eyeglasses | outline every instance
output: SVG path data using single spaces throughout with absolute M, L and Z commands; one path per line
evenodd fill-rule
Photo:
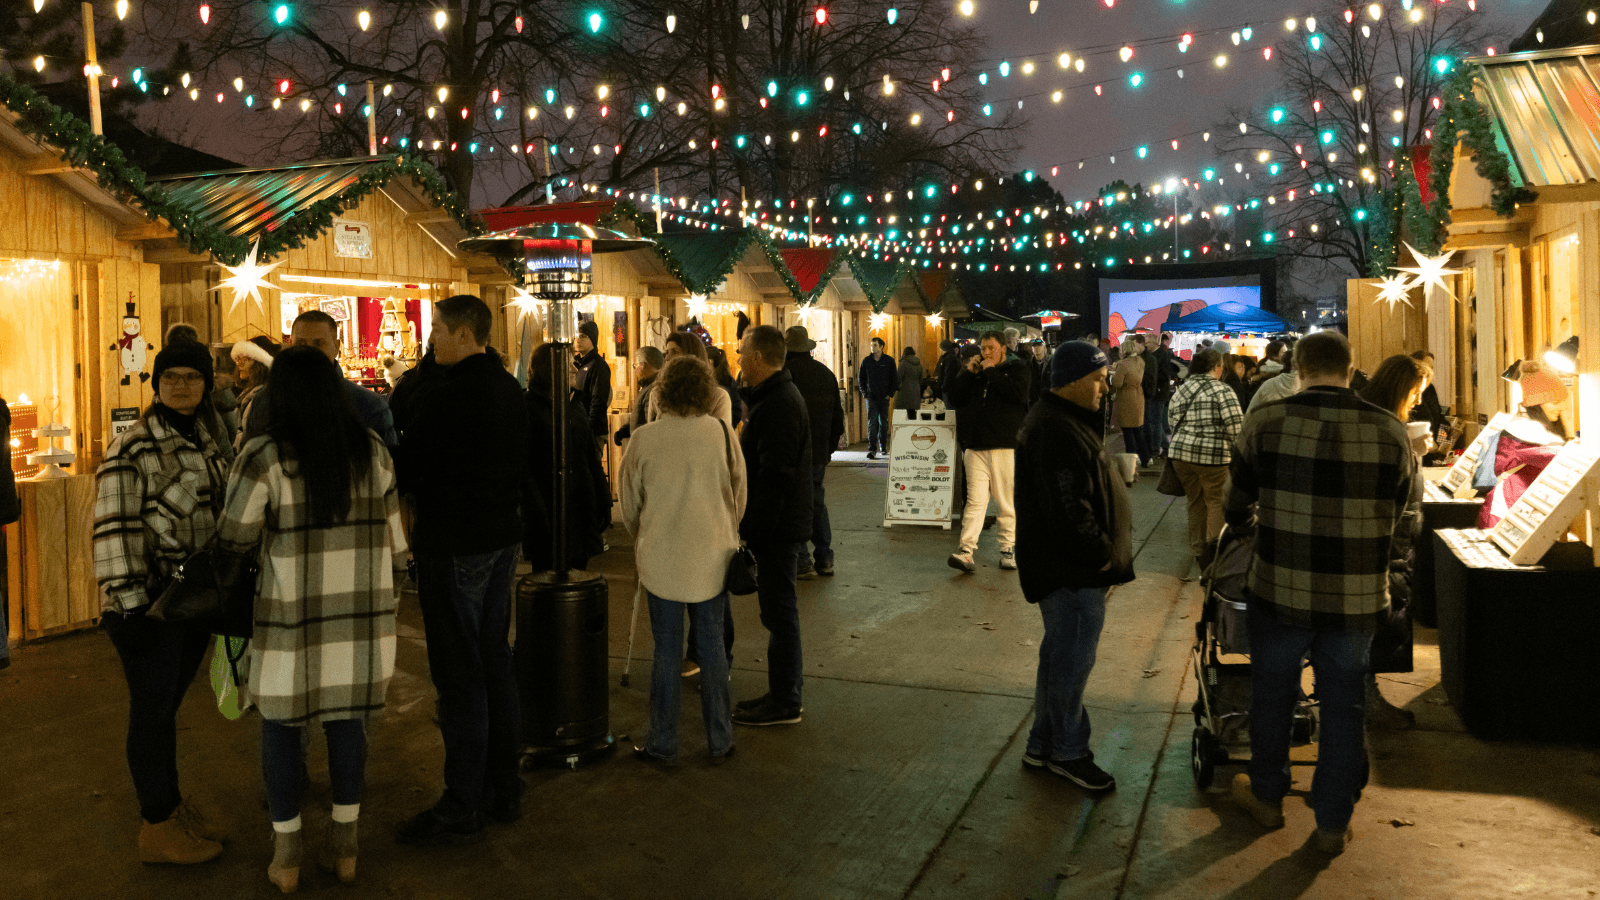
M 178 385 L 195 385 L 204 384 L 205 376 L 198 372 L 186 374 L 168 370 L 162 373 L 160 381 L 165 384 Z

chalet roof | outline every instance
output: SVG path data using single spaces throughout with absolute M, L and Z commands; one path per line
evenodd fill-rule
M 1474 81 L 1474 94 L 1493 119 L 1497 139 L 1504 144 L 1523 182 L 1531 186 L 1575 185 L 1600 180 L 1600 45 L 1476 58 L 1481 73 Z
M 176 231 L 209 232 L 224 239 L 200 242 L 225 262 L 221 249 L 232 251 L 260 240 L 264 260 L 318 238 L 332 223 L 334 217 L 378 190 L 403 210 L 452 257 L 463 256 L 456 243 L 483 230 L 430 165 L 397 154 L 306 163 L 279 167 L 231 169 L 153 179 L 152 184 L 162 190 L 168 203 L 188 214 L 182 226 L 173 220 Z
M 721 285 L 738 264 L 745 263 L 753 268 L 752 277 L 758 288 L 780 288 L 797 303 L 808 302 L 808 294 L 800 286 L 781 252 L 758 229 L 747 227 L 656 235 L 654 249 L 672 274 L 693 294 L 709 294 Z
M 851 256 L 848 261 L 852 273 L 875 311 L 881 311 L 904 282 L 909 282 L 912 291 L 920 296 L 920 289 L 911 277 L 911 269 L 908 263 Z
M 830 248 L 781 248 L 780 253 L 793 274 L 798 285 L 804 294 L 804 302 L 815 302 L 839 268 L 843 257 Z

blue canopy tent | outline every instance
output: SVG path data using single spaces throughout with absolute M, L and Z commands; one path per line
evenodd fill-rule
M 1287 322 L 1276 315 L 1258 308 L 1235 302 L 1221 302 L 1160 325 L 1161 330 L 1169 332 L 1233 332 L 1274 333 L 1291 331 Z

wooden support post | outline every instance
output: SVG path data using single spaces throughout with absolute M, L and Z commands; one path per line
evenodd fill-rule
M 378 147 L 376 129 L 376 110 L 374 86 L 372 80 L 367 80 L 366 85 L 367 111 L 367 127 L 369 151 L 369 155 L 376 156 L 378 152 Z
M 99 91 L 99 68 L 97 58 L 94 24 L 94 11 L 92 2 L 83 2 L 81 6 L 84 23 L 84 34 L 86 53 L 86 67 L 88 82 L 88 94 L 90 110 L 90 122 L 92 133 L 96 135 L 103 135 L 101 105 Z

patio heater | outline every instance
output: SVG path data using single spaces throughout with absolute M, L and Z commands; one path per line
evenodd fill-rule
M 535 764 L 576 766 L 613 752 L 616 743 L 609 729 L 607 585 L 602 575 L 568 569 L 567 486 L 570 475 L 568 412 L 569 397 L 568 360 L 577 329 L 574 301 L 589 294 L 592 282 L 592 255 L 651 246 L 652 240 L 633 238 L 622 232 L 572 223 L 554 223 L 521 227 L 463 240 L 458 248 L 502 258 L 523 257 L 530 293 L 549 302 L 548 336 L 556 351 L 551 354 L 552 458 L 555 463 L 549 487 L 553 570 L 532 574 L 517 586 L 515 663 L 521 701 L 523 739 Z

